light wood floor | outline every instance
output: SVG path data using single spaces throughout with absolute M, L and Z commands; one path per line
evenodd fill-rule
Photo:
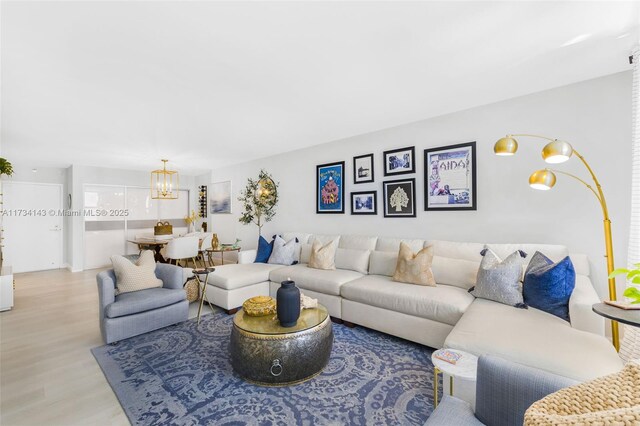
M 29 425 L 129 425 L 128 420 L 96 361 L 90 352 L 91 348 L 102 345 L 98 322 L 98 298 L 95 277 L 97 270 L 72 273 L 66 270 L 16 274 L 15 305 L 13 310 L 0 313 L 0 422 L 1 426 Z

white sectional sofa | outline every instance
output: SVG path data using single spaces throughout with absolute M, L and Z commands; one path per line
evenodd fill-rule
M 576 270 L 576 286 L 570 301 L 571 324 L 559 318 L 534 308 L 519 309 L 483 299 L 475 299 L 468 291 L 475 283 L 482 250 L 487 246 L 503 257 L 520 248 L 531 256 L 537 249 L 555 261 L 569 255 L 566 247 L 554 245 L 467 243 L 394 238 L 286 233 L 284 239 L 298 238 L 301 244 L 298 264 L 289 266 L 252 263 L 256 254 L 254 250 L 242 252 L 238 264 L 220 266 L 208 277 L 207 296 L 211 302 L 229 311 L 235 310 L 245 299 L 258 295 L 275 295 L 282 280 L 293 279 L 304 294 L 319 300 L 335 319 L 371 328 L 435 348 L 448 347 L 464 350 L 478 355 L 491 354 L 577 380 L 586 380 L 621 370 L 622 363 L 610 342 L 604 338 L 604 320 L 591 311 L 591 305 L 600 301 L 590 281 L 588 259 L 583 255 L 570 255 Z M 392 281 L 401 240 L 416 252 L 429 245 L 434 246 L 433 274 L 438 285 L 434 287 L 406 284 Z M 324 243 L 334 239 L 338 244 L 335 270 L 320 270 L 307 267 L 311 245 L 316 239 Z

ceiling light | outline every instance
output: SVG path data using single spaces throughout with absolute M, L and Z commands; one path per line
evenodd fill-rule
M 166 166 L 167 160 L 163 159 L 163 169 L 155 170 L 151 172 L 151 191 L 152 199 L 177 199 L 179 194 L 178 181 L 179 176 L 177 171 L 167 170 Z

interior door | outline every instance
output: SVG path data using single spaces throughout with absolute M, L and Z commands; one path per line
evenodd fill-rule
M 54 269 L 60 268 L 62 263 L 63 237 L 62 196 L 62 185 L 56 184 L 23 183 L 3 181 L 3 218 L 5 263 L 12 265 L 14 273 Z

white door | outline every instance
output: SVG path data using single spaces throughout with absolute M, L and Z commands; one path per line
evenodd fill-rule
M 4 181 L 2 186 L 3 190 L 3 218 L 5 263 L 12 265 L 14 273 L 54 269 L 60 268 L 62 261 L 63 237 L 62 196 L 62 185 L 56 184 L 22 183 Z

